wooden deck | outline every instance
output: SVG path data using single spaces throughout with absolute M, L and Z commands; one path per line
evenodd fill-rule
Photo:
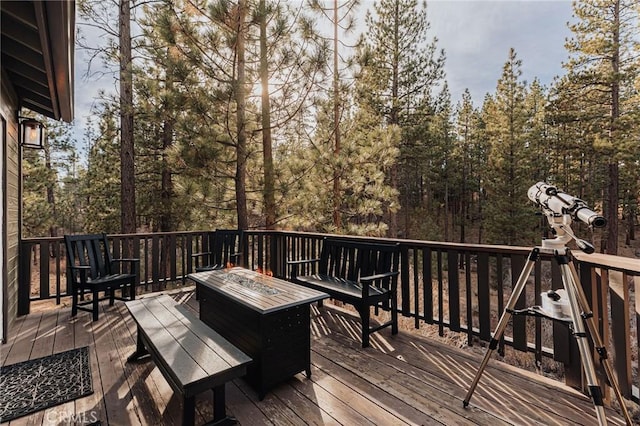
M 414 425 L 481 425 L 534 424 L 557 425 L 578 424 L 587 425 L 598 424 L 589 398 L 556 382 L 495 361 L 489 363 L 467 409 L 463 408 L 462 401 L 480 363 L 481 357 L 451 346 L 403 332 L 392 337 L 388 330 L 373 334 L 370 348 L 362 349 L 359 340 L 359 318 L 326 303 L 324 308 L 312 307 L 312 378 L 308 379 L 301 373 L 274 389 L 261 401 L 242 379 L 227 385 L 227 411 L 236 417 L 240 425 Z M 129 363 L 124 362 L 135 349 L 135 325 L 121 301 L 111 308 L 105 301 L 98 322 L 92 322 L 90 314 L 80 313 L 72 320 L 69 307 L 43 310 L 20 318 L 11 333 L 13 338 L 1 347 L 0 361 L 3 365 L 40 357 L 78 347 L 89 346 L 94 388 L 92 395 L 12 421 L 10 425 L 92 424 L 99 420 L 101 425 L 174 425 L 180 422 L 180 403 L 152 361 Z M 197 400 L 198 424 L 212 417 L 212 397 L 210 392 Z M 172 297 L 196 311 L 199 306 L 192 292 L 172 293 Z M 607 408 L 609 424 L 624 424 L 622 416 Z

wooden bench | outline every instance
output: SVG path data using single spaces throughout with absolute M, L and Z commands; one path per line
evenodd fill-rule
M 393 335 L 398 333 L 397 305 L 397 279 L 399 272 L 400 249 L 398 244 L 379 244 L 351 241 L 334 238 L 324 238 L 319 259 L 293 260 L 288 262 L 292 269 L 291 274 L 293 282 L 311 288 L 327 293 L 334 299 L 353 305 L 359 312 L 362 324 L 362 348 L 369 346 L 369 335 L 383 328 L 391 326 Z M 371 328 L 369 324 L 371 306 L 391 311 L 391 320 Z M 299 267 L 311 270 L 308 266 L 302 266 L 311 263 L 317 263 L 316 274 L 298 275 Z
M 106 234 L 88 234 L 84 235 L 64 235 L 67 261 L 67 285 L 72 294 L 72 316 L 76 316 L 78 309 L 92 312 L 94 321 L 98 321 L 99 301 L 109 298 L 110 305 L 114 305 L 114 300 L 135 300 L 136 291 L 135 287 L 138 281 L 139 267 L 139 259 L 135 258 L 123 259 L 113 259 Z M 85 293 L 92 293 L 92 300 L 79 302 L 79 297 L 84 298 Z M 129 264 L 128 271 L 122 269 L 122 263 Z M 121 297 L 116 297 L 114 292 L 121 289 Z M 100 299 L 99 292 L 105 292 L 105 296 Z
M 246 374 L 247 366 L 252 360 L 245 354 L 167 295 L 128 301 L 126 305 L 137 325 L 137 349 L 126 361 L 131 362 L 149 354 L 174 391 L 181 396 L 183 403 L 183 425 L 193 425 L 195 421 L 195 395 L 213 388 L 214 399 L 213 403 L 214 413 L 213 425 L 234 424 L 236 419 L 226 416 L 225 407 L 225 383 Z

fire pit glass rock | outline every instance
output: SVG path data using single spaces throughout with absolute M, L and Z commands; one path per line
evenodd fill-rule
M 256 292 L 263 295 L 268 296 L 276 295 L 281 292 L 277 289 L 249 278 L 244 277 L 232 274 L 226 274 L 228 275 L 224 278 L 224 282 L 230 284 L 235 284 L 240 285 L 248 289 Z

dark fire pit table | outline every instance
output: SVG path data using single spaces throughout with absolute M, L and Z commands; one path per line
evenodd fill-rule
M 202 272 L 189 274 L 189 278 L 196 282 L 200 303 L 200 319 L 252 358 L 254 362 L 248 366 L 246 379 L 254 388 L 262 399 L 270 388 L 304 370 L 308 378 L 311 376 L 310 363 L 310 303 L 327 298 L 328 294 L 300 286 L 292 283 L 243 268 L 235 267 L 227 269 Z

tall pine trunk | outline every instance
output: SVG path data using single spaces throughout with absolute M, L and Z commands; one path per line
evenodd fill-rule
M 133 113 L 133 93 L 132 70 L 131 38 L 130 27 L 130 0 L 120 0 L 119 27 L 120 73 L 120 105 L 121 143 L 120 147 L 121 167 L 121 228 L 123 233 L 136 233 L 135 183 L 134 154 L 133 124 L 134 120 Z
M 161 202 L 163 207 L 160 213 L 160 231 L 165 232 L 174 231 L 174 222 L 172 205 L 173 193 L 173 186 L 171 170 L 168 159 L 168 149 L 172 146 L 173 142 L 174 121 L 172 117 L 167 116 L 164 120 L 162 134 L 162 160 L 161 183 Z
M 273 162 L 271 126 L 270 114 L 271 114 L 269 86 L 269 80 L 267 38 L 267 19 L 266 0 L 260 0 L 259 10 L 260 18 L 260 65 L 261 93 L 261 114 L 264 171 L 264 196 L 265 226 L 267 230 L 275 229 L 276 217 L 274 167 Z
M 334 26 L 334 47 L 333 94 L 334 100 L 333 104 L 334 110 L 334 136 L 335 140 L 334 149 L 334 156 L 337 160 L 340 154 L 340 109 L 339 86 L 339 62 L 338 46 L 339 48 L 338 37 L 339 20 L 338 11 L 338 0 L 334 0 L 334 16 L 333 20 Z M 338 233 L 342 227 L 341 223 L 340 204 L 341 197 L 340 190 L 340 171 L 335 167 L 333 179 L 333 224 Z
M 620 68 L 620 0 L 614 1 L 613 53 L 611 60 L 611 70 L 613 77 L 611 85 L 611 111 L 609 135 L 613 146 L 616 144 L 617 130 L 617 124 L 620 114 L 620 82 L 619 78 Z M 608 200 L 608 207 L 606 213 L 606 218 L 608 222 L 608 227 L 606 249 L 607 254 L 617 255 L 618 249 L 618 213 L 619 191 L 619 168 L 617 156 L 614 155 L 608 167 L 609 187 Z
M 236 46 L 237 66 L 237 77 L 235 90 L 236 110 L 237 141 L 236 152 L 237 157 L 236 166 L 236 178 L 235 176 L 238 229 L 244 230 L 248 229 L 248 219 L 246 189 L 247 157 L 247 141 L 245 121 L 246 98 L 245 49 L 247 4 L 246 0 L 239 0 L 238 4 L 237 23 L 237 42 Z

